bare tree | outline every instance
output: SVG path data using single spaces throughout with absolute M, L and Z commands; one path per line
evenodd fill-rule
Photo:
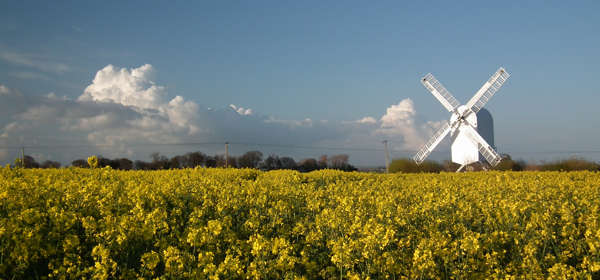
M 185 156 L 185 161 L 184 166 L 186 167 L 193 168 L 197 166 L 204 166 L 206 165 L 206 161 L 208 157 L 207 155 L 201 152 L 190 152 L 192 153 L 187 153 Z
M 281 169 L 281 162 L 280 158 L 276 155 L 270 155 L 264 160 L 260 166 L 261 169 L 266 170 L 272 170 Z
M 244 168 L 257 168 L 262 159 L 262 153 L 259 151 L 251 151 L 247 152 L 238 158 L 238 163 L 239 167 Z
M 301 160 L 298 165 L 298 170 L 302 172 L 308 172 L 319 169 L 319 166 L 316 160 L 312 158 L 308 158 L 308 159 Z
M 297 164 L 292 157 L 281 157 L 280 160 L 281 165 L 281 169 L 288 169 L 293 170 L 297 168 Z
M 328 156 L 326 155 L 321 155 L 317 163 L 318 165 L 318 169 L 324 169 L 328 167 Z

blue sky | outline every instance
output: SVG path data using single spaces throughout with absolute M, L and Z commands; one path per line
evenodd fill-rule
M 227 108 L 231 104 L 252 109 L 253 114 L 280 120 L 324 120 L 341 123 L 370 116 L 379 121 L 389 107 L 408 98 L 413 102 L 416 120 L 424 123 L 448 119 L 448 112 L 420 85 L 419 78 L 431 71 L 461 102 L 466 102 L 499 66 L 505 67 L 512 76 L 487 106 L 495 117 L 497 149 L 527 160 L 564 157 L 575 151 L 600 151 L 600 122 L 597 117 L 600 87 L 596 81 L 600 64 L 598 27 L 600 4 L 596 1 L 574 3 L 561 1 L 517 1 L 506 3 L 476 1 L 411 3 L 396 1 L 239 1 L 192 2 L 106 1 L 102 2 L 64 1 L 3 1 L 0 7 L 0 85 L 28 96 L 43 96 L 49 93 L 76 100 L 92 82 L 99 71 L 110 64 L 118 68 L 133 69 L 146 64 L 152 64 L 152 83 L 164 87 L 168 100 L 178 95 L 200 107 Z M 381 136 L 347 144 L 358 147 L 377 146 L 367 141 L 386 137 Z M 311 144 L 336 143 L 333 139 L 320 139 L 317 134 Z M 0 124 L 7 125 L 15 121 L 14 115 L 9 115 Z M 403 139 L 395 141 L 399 150 L 405 149 Z M 584 153 L 589 158 L 600 159 L 600 154 Z M 257 142 L 270 143 L 268 139 L 252 139 Z

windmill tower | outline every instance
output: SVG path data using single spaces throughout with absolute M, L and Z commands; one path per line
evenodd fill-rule
M 477 130 L 477 114 L 505 82 L 510 75 L 502 66 L 475 94 L 465 105 L 461 105 L 431 73 L 422 78 L 421 82 L 440 102 L 451 114 L 449 121 L 443 122 L 441 126 L 412 159 L 419 165 L 450 132 L 451 139 L 451 149 L 452 161 L 461 165 L 457 172 L 469 164 L 479 161 L 479 154 L 481 154 L 492 167 L 500 163 L 501 157 L 487 141 L 481 136 Z

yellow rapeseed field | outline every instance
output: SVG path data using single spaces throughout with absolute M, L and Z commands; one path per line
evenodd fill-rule
M 484 172 L 460 174 L 382 174 L 348 173 L 327 170 L 304 174 L 293 171 L 262 172 L 257 170 L 197 169 L 159 171 L 118 171 L 107 168 L 85 169 L 74 168 L 47 170 L 0 168 L 0 278 L 119 279 L 150 278 L 173 279 L 316 279 L 600 279 L 600 174 L 589 172 Z

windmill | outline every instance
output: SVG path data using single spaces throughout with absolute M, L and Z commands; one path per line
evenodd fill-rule
M 484 157 L 491 166 L 495 166 L 501 161 L 501 157 L 486 141 L 477 131 L 477 113 L 501 87 L 510 75 L 502 66 L 475 94 L 465 105 L 461 105 L 431 73 L 422 78 L 421 82 L 440 102 L 451 114 L 449 121 L 444 121 L 441 126 L 412 159 L 418 164 L 422 163 L 441 141 L 450 133 L 452 142 L 451 147 L 452 161 L 461 165 L 457 172 L 469 164 L 479 161 L 479 152 Z

